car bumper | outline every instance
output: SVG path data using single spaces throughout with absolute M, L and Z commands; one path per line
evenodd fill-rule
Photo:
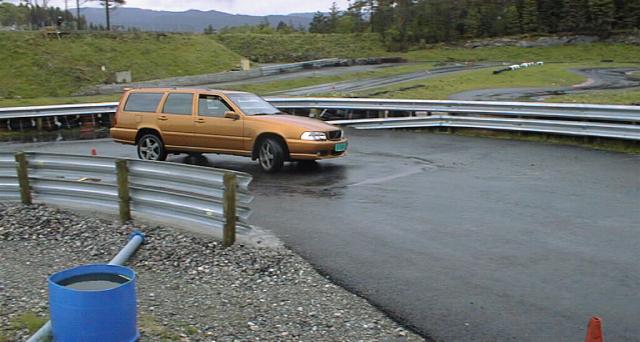
M 132 129 L 128 129 L 118 128 L 115 127 L 110 129 L 110 135 L 115 142 L 126 144 L 135 144 L 136 134 L 137 136 L 137 130 Z
M 290 158 L 293 160 L 314 160 L 336 158 L 346 155 L 346 147 L 344 151 L 336 151 L 336 145 L 343 144 L 348 144 L 348 139 L 340 139 L 342 140 L 328 141 L 316 141 L 294 140 L 287 140 L 287 144 L 289 149 Z

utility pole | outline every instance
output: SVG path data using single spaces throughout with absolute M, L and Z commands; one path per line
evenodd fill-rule
M 80 5 L 79 1 L 81 0 L 76 0 L 76 15 L 77 13 L 76 20 L 76 30 L 80 30 Z
M 109 0 L 105 0 L 106 19 L 106 30 L 109 31 L 110 31 L 110 23 L 109 6 Z

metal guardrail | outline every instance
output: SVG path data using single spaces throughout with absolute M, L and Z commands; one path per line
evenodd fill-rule
M 596 123 L 573 121 L 543 120 L 529 119 L 525 120 L 508 118 L 474 117 L 438 115 L 426 117 L 418 117 L 375 119 L 345 120 L 328 121 L 337 125 L 349 125 L 356 129 L 377 129 L 410 128 L 447 127 L 472 128 L 495 130 L 524 131 L 568 135 L 598 137 L 634 140 L 640 140 L 640 125 Z
M 548 133 L 567 135 L 599 137 L 632 140 L 640 140 L 640 106 L 534 103 L 514 102 L 399 100 L 377 99 L 311 98 L 266 98 L 275 106 L 284 110 L 307 109 L 316 109 L 340 111 L 347 117 L 360 116 L 365 118 L 352 118 L 344 120 L 329 120 L 329 124 L 348 125 L 358 129 L 418 128 L 435 127 L 452 127 Z M 377 116 L 388 116 L 381 118 L 367 118 L 367 111 L 374 111 Z
M 569 104 L 514 102 L 460 101 L 436 100 L 400 100 L 349 98 L 267 98 L 265 99 L 280 109 L 299 109 L 306 108 L 352 110 L 395 111 L 468 114 L 481 114 L 514 117 L 539 117 L 590 120 L 630 121 L 640 122 L 640 106 L 603 105 L 581 104 Z
M 247 190 L 252 178 L 249 174 L 232 171 L 180 164 L 100 157 L 32 152 L 23 153 L 26 163 L 26 183 L 30 193 L 30 201 L 67 207 L 85 209 L 110 214 L 122 212 L 123 200 L 127 201 L 126 207 L 131 217 L 149 218 L 166 220 L 190 226 L 195 225 L 202 229 L 228 229 L 229 220 L 229 212 L 231 206 L 235 216 L 233 230 L 248 231 L 252 227 L 246 222 L 251 213 L 249 205 L 253 199 Z M 13 153 L 0 152 L 0 201 L 21 201 L 21 183 L 19 170 L 20 164 Z M 237 187 L 232 190 L 237 200 L 230 206 L 225 201 L 230 190 L 224 180 L 231 175 Z M 117 165 L 118 160 L 126 163 L 125 183 L 127 196 L 123 199 L 121 179 Z
M 326 59 L 321 59 L 301 62 L 282 64 L 262 66 L 256 69 L 261 71 L 262 76 L 276 74 L 284 72 L 289 72 L 302 69 L 309 68 L 320 68 L 330 66 L 335 66 L 340 64 L 341 60 L 337 58 L 328 58 Z
M 110 102 L 108 103 L 93 103 L 83 104 L 61 105 L 40 106 L 0 108 L 0 120 L 5 119 L 30 118 L 75 115 L 85 115 L 108 114 L 115 113 L 118 103 L 116 102 Z
M 640 106 L 535 103 L 519 102 L 449 101 L 333 98 L 272 98 L 265 98 L 275 106 L 283 110 L 308 110 L 337 111 L 342 113 L 346 120 L 334 120 L 328 122 L 340 125 L 353 125 L 357 128 L 379 128 L 428 127 L 458 127 L 522 131 L 589 136 L 634 140 L 640 140 Z M 89 115 L 99 113 L 114 113 L 118 103 L 101 103 L 82 105 L 0 108 L 0 120 L 24 117 L 35 117 L 63 115 Z M 375 118 L 368 118 L 369 113 L 362 112 L 374 112 Z M 393 116 L 382 118 L 378 116 Z
M 9 153 L 0 152 L 0 199 L 10 201 L 15 201 L 20 200 L 20 192 L 16 170 L 16 162 L 13 154 Z

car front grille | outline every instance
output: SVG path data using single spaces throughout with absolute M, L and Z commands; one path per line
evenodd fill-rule
M 340 130 L 333 130 L 335 131 L 331 131 L 327 132 L 327 136 L 329 140 L 340 140 L 342 137 L 342 131 Z

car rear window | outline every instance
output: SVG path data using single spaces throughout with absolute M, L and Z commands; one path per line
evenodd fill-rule
M 163 94 L 161 93 L 132 93 L 127 97 L 127 102 L 125 106 L 124 111 L 131 112 L 155 112 L 159 103 L 162 98 Z
M 185 93 L 171 93 L 168 97 L 164 105 L 163 113 L 171 114 L 188 115 L 192 115 L 193 98 L 193 94 Z

